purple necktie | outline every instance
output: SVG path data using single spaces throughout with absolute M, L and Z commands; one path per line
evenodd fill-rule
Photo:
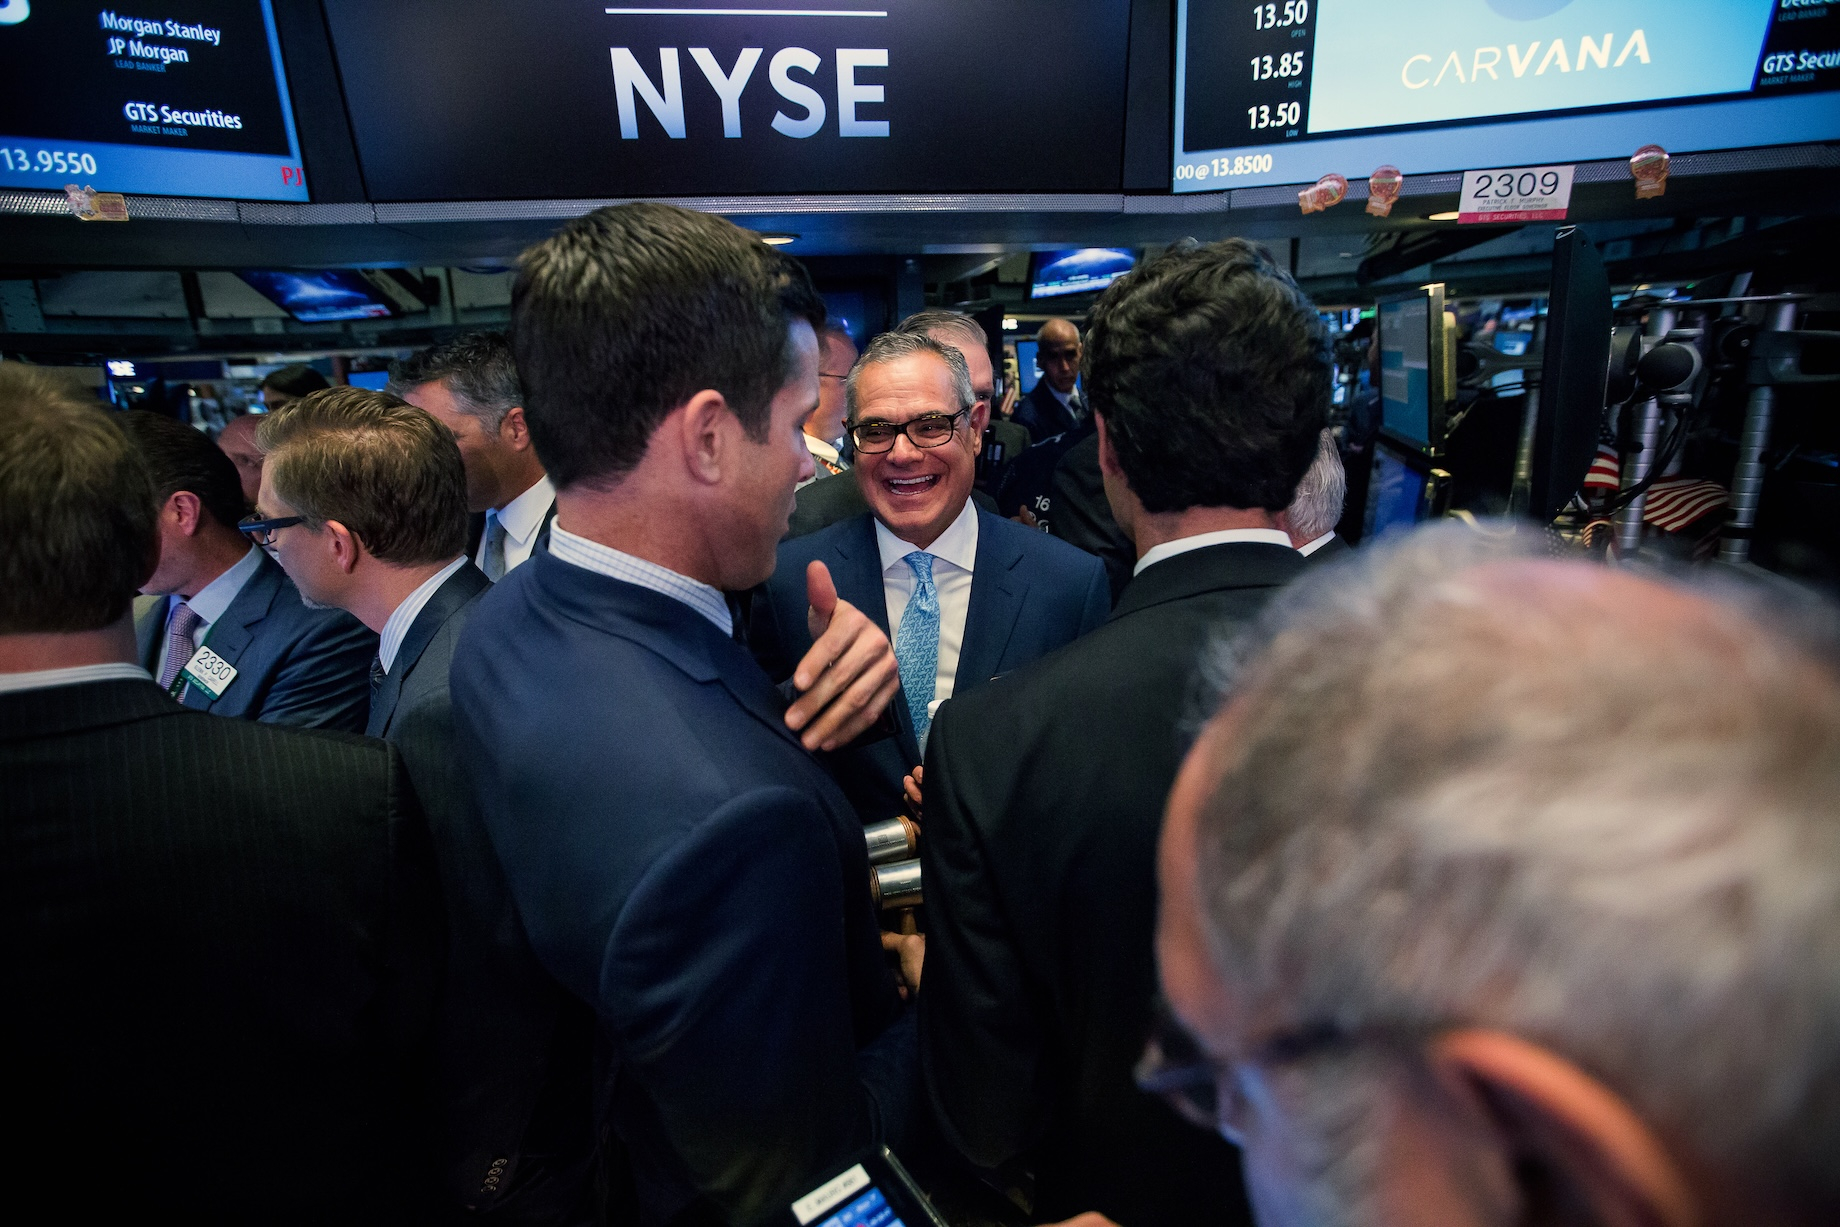
M 204 619 L 187 604 L 182 601 L 172 612 L 168 625 L 166 656 L 159 681 L 161 687 L 170 690 L 185 665 L 189 663 L 196 650 L 191 635 Z

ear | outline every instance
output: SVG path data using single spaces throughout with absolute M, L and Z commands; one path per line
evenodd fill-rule
M 531 446 L 529 431 L 525 411 L 522 406 L 515 406 L 508 410 L 501 422 L 499 430 L 501 441 L 514 450 L 523 451 Z
M 1429 1046 L 1429 1060 L 1440 1077 L 1463 1083 L 1484 1099 L 1518 1157 L 1517 1171 L 1538 1170 L 1546 1186 L 1536 1192 L 1542 1202 L 1561 1201 L 1587 1210 L 1590 1221 L 1617 1227 L 1695 1227 L 1700 1221 L 1697 1202 L 1680 1170 L 1651 1129 L 1622 1098 L 1573 1063 L 1543 1047 L 1506 1032 L 1487 1029 L 1461 1029 L 1441 1035 Z
M 713 390 L 704 390 L 695 394 L 674 411 L 665 429 L 671 429 L 674 418 L 674 434 L 681 448 L 685 467 L 695 480 L 704 485 L 718 485 L 743 462 L 738 452 L 745 438 L 740 421 L 731 410 L 722 394 Z
M 322 531 L 325 547 L 334 563 L 343 574 L 350 574 L 358 564 L 365 551 L 361 541 L 349 528 L 337 521 L 327 521 Z
M 193 492 L 181 490 L 169 496 L 162 510 L 162 516 L 171 520 L 180 533 L 186 536 L 196 535 L 202 523 L 202 503 Z
M 991 410 L 990 402 L 981 400 L 975 403 L 968 421 L 970 438 L 974 452 L 980 450 L 982 437 L 989 421 Z

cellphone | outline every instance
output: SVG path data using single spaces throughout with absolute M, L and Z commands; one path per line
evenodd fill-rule
M 914 1180 L 885 1145 L 838 1171 L 792 1203 L 787 1212 L 774 1220 L 778 1227 L 947 1227 Z

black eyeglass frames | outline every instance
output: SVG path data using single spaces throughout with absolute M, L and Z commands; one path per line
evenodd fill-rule
M 249 516 L 240 521 L 236 527 L 257 545 L 266 548 L 272 545 L 276 533 L 282 529 L 306 522 L 307 516 L 288 516 L 263 519 L 256 516 Z
M 953 414 L 926 414 L 903 423 L 871 421 L 847 427 L 858 453 L 874 455 L 891 451 L 903 433 L 917 448 L 928 449 L 942 446 L 954 436 L 959 419 L 968 415 L 971 410 L 965 409 Z

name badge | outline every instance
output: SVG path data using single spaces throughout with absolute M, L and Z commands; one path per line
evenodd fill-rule
M 205 691 L 214 699 L 219 698 L 237 676 L 237 669 L 207 647 L 200 647 L 182 671 L 182 675 L 187 681 Z

